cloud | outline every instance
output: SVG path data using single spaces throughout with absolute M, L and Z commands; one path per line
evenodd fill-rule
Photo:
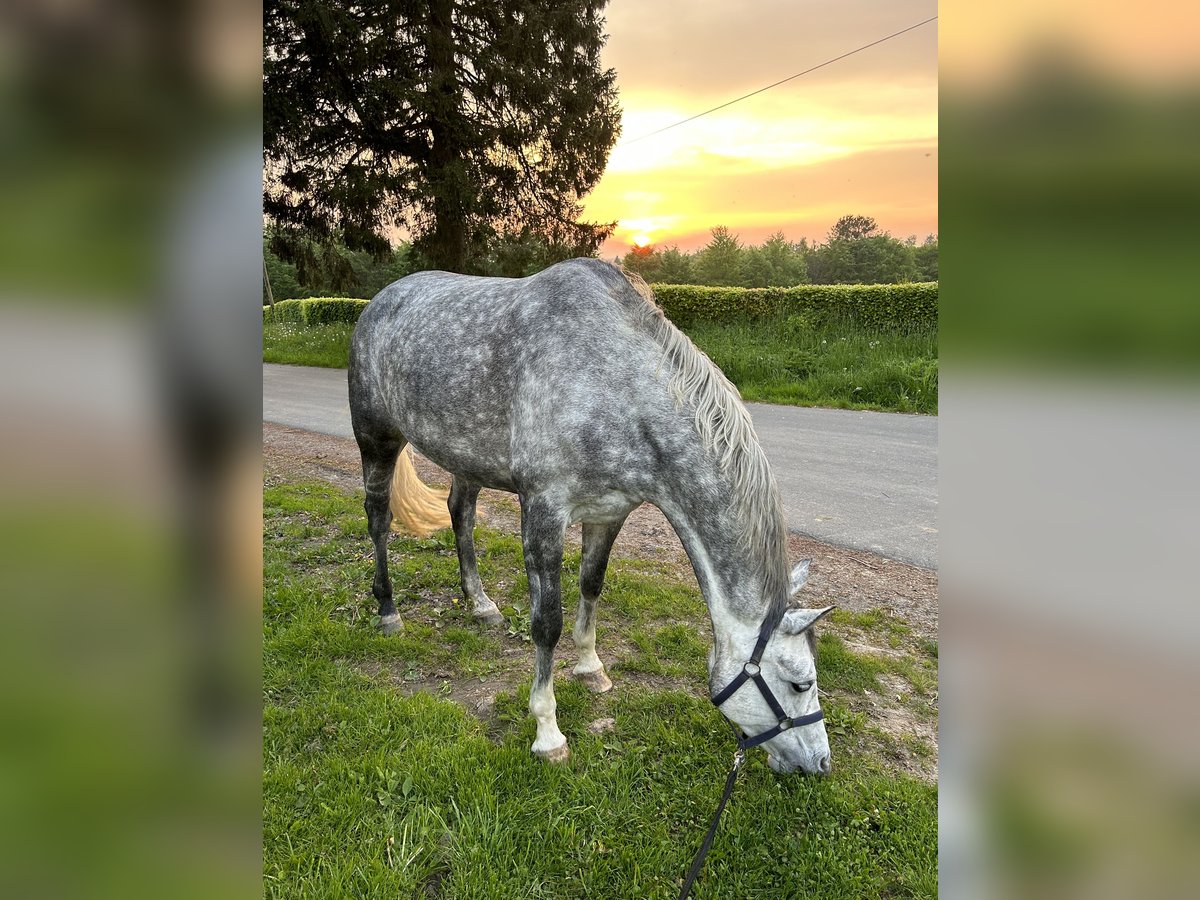
M 617 69 L 622 89 L 655 86 L 688 96 L 720 102 L 785 77 L 936 14 L 936 4 L 930 0 L 903 0 L 882 4 L 869 0 L 819 0 L 798 4 L 791 0 L 657 0 L 653 4 L 615 0 L 606 11 L 611 39 L 605 51 L 605 63 Z M 936 72 L 936 27 L 931 25 L 805 78 L 811 84 L 836 83 L 849 74 L 872 74 L 890 77 Z

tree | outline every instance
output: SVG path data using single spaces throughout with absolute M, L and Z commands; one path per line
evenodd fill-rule
M 263 253 L 266 278 L 270 280 L 272 299 L 276 302 L 286 299 L 291 299 L 304 296 L 304 290 L 299 283 L 298 274 L 294 265 L 281 260 L 271 252 L 268 243 L 264 237 Z M 267 305 L 268 299 L 266 284 L 265 278 L 262 295 L 263 299 L 263 305 Z
M 530 231 L 576 253 L 593 253 L 614 227 L 580 222 L 581 200 L 599 180 L 620 126 L 614 71 L 600 67 L 605 0 L 566 0 L 552 4 L 520 0 L 382 0 L 369 4 L 335 0 L 266 0 L 264 11 L 264 213 L 280 227 L 275 249 L 286 253 L 299 233 L 343 241 L 350 249 L 384 253 L 396 225 L 413 233 L 415 247 L 434 267 L 467 272 L 497 234 Z
M 664 248 L 660 251 L 660 258 L 657 276 L 660 283 L 679 284 L 688 284 L 693 283 L 693 259 L 691 255 L 681 251 L 677 246 L 672 245 Z
M 854 283 L 868 284 L 901 283 L 915 280 L 917 274 L 913 247 L 884 233 L 849 242 L 853 266 L 852 270 Z
M 840 241 L 852 241 L 873 236 L 878 232 L 877 222 L 872 217 L 857 215 L 847 215 L 842 217 L 835 223 L 828 236 L 829 243 Z
M 644 247 L 632 247 L 621 261 L 622 267 L 640 276 L 650 284 L 660 280 L 659 273 L 661 266 L 661 255 L 655 247 L 648 246 Z
M 813 283 L 822 284 L 847 283 L 853 282 L 852 271 L 852 260 L 850 252 L 850 242 L 842 240 L 814 246 L 807 257 L 809 275 Z
M 295 264 L 282 259 L 273 252 L 273 229 L 269 229 L 264 238 L 264 262 L 275 300 L 316 296 L 345 296 L 369 299 L 387 285 L 416 270 L 418 261 L 407 243 L 381 256 L 361 251 L 351 251 L 339 242 L 318 243 L 304 238 L 297 241 L 296 257 L 303 262 L 303 271 Z
M 830 231 L 827 243 L 813 248 L 808 255 L 808 273 L 815 283 L 899 283 L 917 280 L 919 276 L 915 238 L 904 241 L 898 240 L 886 232 L 880 233 L 876 221 L 869 216 L 849 215 L 839 219 Z
M 536 273 L 559 261 L 580 255 L 573 247 L 549 243 L 543 236 L 528 228 L 524 228 L 519 231 L 500 232 L 487 241 L 485 257 L 475 267 L 482 274 L 506 277 L 525 277 Z
M 788 287 L 807 282 L 808 278 L 807 266 L 803 253 L 785 238 L 782 232 L 776 232 L 759 247 L 747 248 L 743 266 L 743 285 L 749 287 L 783 286 Z
M 712 229 L 712 239 L 698 254 L 693 268 L 701 284 L 735 286 L 741 283 L 743 250 L 739 239 L 724 226 L 719 226 Z
M 915 248 L 886 234 L 850 240 L 835 240 L 816 248 L 809 254 L 809 271 L 815 283 L 843 283 L 864 284 L 897 283 L 912 281 L 918 276 L 914 258 Z
M 939 277 L 938 260 L 938 238 L 931 233 L 919 247 L 915 248 L 915 262 L 917 270 L 917 281 L 937 281 Z
M 738 284 L 745 287 L 764 287 L 770 284 L 770 271 L 769 266 L 761 247 L 749 246 L 743 249 L 741 261 L 741 269 Z

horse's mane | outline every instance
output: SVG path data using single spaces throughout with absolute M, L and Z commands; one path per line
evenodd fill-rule
M 638 275 L 614 265 L 642 301 L 632 308 L 637 321 L 664 350 L 663 365 L 671 372 L 667 386 L 677 403 L 693 408 L 696 431 L 731 482 L 732 496 L 741 525 L 740 543 L 748 553 L 748 563 L 759 568 L 770 615 L 781 616 L 788 602 L 785 524 L 778 487 L 738 389 L 705 354 L 665 316 L 648 284 Z

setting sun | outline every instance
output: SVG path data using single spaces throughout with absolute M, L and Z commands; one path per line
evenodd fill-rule
M 771 15 L 733 17 L 716 0 L 673 0 L 652 4 L 615 0 L 606 8 L 609 39 L 603 52 L 604 62 L 618 73 L 623 131 L 610 156 L 604 176 L 584 201 L 585 215 L 592 221 L 618 224 L 600 251 L 606 257 L 674 245 L 689 253 L 709 243 L 713 226 L 725 225 L 745 244 L 757 245 L 779 230 L 790 240 L 822 241 L 837 218 L 852 213 L 870 216 L 895 236 L 937 233 L 937 27 L 932 21 L 846 59 L 844 53 L 916 23 L 932 11 L 914 0 L 889 5 L 849 0 L 816 27 L 806 4 L 771 4 Z M 818 73 L 762 91 L 785 77 L 836 58 Z M 659 41 L 668 33 L 688 54 L 662 53 Z

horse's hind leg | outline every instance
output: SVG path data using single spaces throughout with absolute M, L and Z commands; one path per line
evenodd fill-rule
M 556 702 L 553 691 L 553 653 L 562 631 L 561 572 L 566 518 L 560 507 L 542 499 L 522 497 L 522 538 L 530 592 L 532 635 L 536 650 L 535 670 L 529 705 L 530 711 L 537 721 L 537 735 L 531 751 L 542 759 L 554 762 L 565 761 L 569 756 L 567 742 L 558 727 L 556 719 Z
M 368 521 L 369 533 L 374 547 L 375 571 L 372 589 L 379 606 L 380 628 L 384 634 L 393 634 L 402 630 L 403 626 L 393 599 L 393 590 L 388 565 L 387 545 L 392 517 L 389 500 L 390 487 L 398 456 L 406 442 L 401 438 L 360 434 L 356 434 L 362 458 L 366 498 L 364 505 Z
M 602 589 L 611 548 L 624 522 L 623 518 L 620 522 L 599 524 L 584 523 L 582 531 L 582 558 L 580 580 L 581 594 L 573 636 L 580 658 L 573 672 L 592 692 L 601 693 L 612 689 L 612 684 L 596 651 L 595 608 Z
M 479 576 L 473 538 L 475 519 L 476 503 L 480 488 L 480 484 L 454 476 L 448 500 L 448 505 L 456 540 L 461 582 L 465 599 L 472 605 L 472 614 L 491 626 L 503 622 L 503 617 L 496 605 L 488 596 L 484 590 Z

